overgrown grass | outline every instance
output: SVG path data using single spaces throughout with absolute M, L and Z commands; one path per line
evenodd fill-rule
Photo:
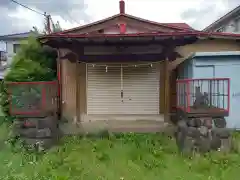
M 6 124 L 3 124 L 0 129 L 0 140 L 1 144 L 0 159 L 0 179 L 7 180 L 65 180 L 69 179 L 74 180 L 115 180 L 119 179 L 132 180 L 186 180 L 190 179 L 195 180 L 235 180 L 239 179 L 240 163 L 240 158 L 238 151 L 227 154 L 217 152 L 205 155 L 194 155 L 190 157 L 183 156 L 178 153 L 174 140 L 168 137 L 158 134 L 147 135 L 147 134 L 124 134 L 117 136 L 108 136 L 103 138 L 85 137 L 67 137 L 62 139 L 59 145 L 45 154 L 28 153 L 21 149 L 12 148 L 4 142 L 5 138 L 8 133 L 8 128 Z

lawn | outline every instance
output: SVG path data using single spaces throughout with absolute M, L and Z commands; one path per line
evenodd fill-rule
M 238 153 L 223 154 L 218 152 L 205 155 L 194 155 L 190 157 L 183 156 L 178 153 L 173 139 L 164 136 L 160 134 L 155 134 L 149 135 L 145 134 L 128 134 L 116 136 L 110 136 L 102 138 L 96 138 L 67 137 L 62 139 L 58 146 L 53 148 L 45 154 L 26 153 L 22 148 L 13 148 L 4 142 L 9 130 L 4 123 L 0 128 L 0 179 L 7 180 L 80 180 L 122 180 L 120 179 L 129 180 L 197 180 L 235 180 L 239 179 L 240 165 L 240 157 Z

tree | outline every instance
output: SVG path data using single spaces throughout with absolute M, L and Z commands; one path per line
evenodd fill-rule
M 55 24 L 52 20 L 50 16 L 50 21 L 51 31 L 54 33 L 59 32 L 63 30 L 58 20 Z M 33 26 L 31 31 L 34 33 L 39 34 L 48 34 L 48 30 L 47 19 L 46 22 L 44 24 L 44 28 L 43 30 L 39 30 L 36 26 Z
M 4 78 L 0 87 L 1 99 L 0 103 L 3 111 L 7 117 L 10 117 L 9 110 L 9 101 L 7 91 L 7 82 L 38 81 L 48 81 L 55 80 L 57 72 L 56 71 L 56 60 L 57 54 L 52 48 L 48 47 L 42 47 L 37 40 L 33 37 L 29 37 L 26 43 L 22 44 L 19 52 L 14 57 L 13 61 L 8 72 Z
M 56 22 L 58 23 L 53 24 L 53 32 L 58 32 L 63 31 L 63 30 L 60 25 L 59 21 Z
M 30 31 L 36 34 L 40 34 L 38 28 L 35 26 L 32 27 L 34 28 Z

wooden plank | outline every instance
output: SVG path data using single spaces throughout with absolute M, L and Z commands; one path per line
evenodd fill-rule
M 80 110 L 80 100 L 79 102 L 80 96 L 80 81 L 79 76 L 80 78 L 79 74 L 78 65 L 79 65 L 78 61 L 74 62 L 76 63 L 76 73 L 75 71 L 76 75 L 75 73 L 76 87 L 76 117 L 77 123 L 80 122 L 80 112 L 79 114 Z
M 169 61 L 167 57 L 164 61 L 165 71 L 165 81 L 164 85 L 165 84 L 164 88 L 165 88 L 164 94 L 165 100 L 164 98 L 165 103 L 163 104 L 165 104 L 164 113 L 164 121 L 168 122 L 169 120 L 169 99 L 170 101 L 169 96 L 169 69 L 168 65 L 169 67 Z
M 165 67 L 164 61 L 163 59 L 162 63 L 159 64 L 160 68 L 159 66 L 160 72 L 160 88 L 159 92 L 160 102 L 159 100 L 160 106 L 160 113 L 164 114 L 162 113 L 164 113 L 165 105 L 165 97 L 164 99 L 165 95 L 165 69 L 164 71 Z
M 98 55 L 79 55 L 79 59 L 82 61 L 87 62 L 107 62 L 105 61 L 112 62 L 128 62 L 145 61 L 153 62 L 155 61 L 159 61 L 159 59 L 164 59 L 164 54 L 160 53 L 158 54 L 116 54 Z
M 60 50 L 57 50 L 58 54 L 57 63 L 57 68 L 58 84 L 58 98 L 57 102 L 58 108 L 57 106 L 58 110 L 58 118 L 61 118 L 62 112 L 62 68 L 60 56 L 61 56 L 60 52 L 61 54 Z

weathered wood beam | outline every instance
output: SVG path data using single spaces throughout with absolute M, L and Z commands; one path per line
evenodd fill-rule
M 76 46 L 81 45 L 79 46 L 86 45 L 103 45 L 107 46 L 118 45 L 140 45 L 161 44 L 170 44 L 174 43 L 175 45 L 179 46 L 187 44 L 190 44 L 194 42 L 198 39 L 196 36 L 183 37 L 179 36 L 156 36 L 152 35 L 154 36 L 138 37 L 87 37 L 77 38 L 58 37 L 47 40 L 42 40 L 42 44 L 47 44 L 51 46 L 62 48 L 66 48 L 73 45 Z
M 177 51 L 180 55 L 181 53 L 182 58 L 179 58 L 175 60 L 175 61 L 171 63 L 170 67 L 173 69 L 175 68 L 184 61 L 195 53 L 198 52 L 211 52 L 230 51 L 240 51 L 240 47 L 238 43 L 237 43 L 232 40 L 216 39 L 212 40 L 208 39 L 201 39 L 192 44 L 188 44 L 184 46 L 180 46 L 176 48 L 176 53 Z
M 164 119 L 166 122 L 170 122 L 170 88 L 170 76 L 169 65 L 170 61 L 171 61 L 175 60 L 178 55 L 179 57 L 179 54 L 175 52 L 175 48 L 176 46 L 174 42 L 171 43 L 167 44 L 166 44 L 164 53 L 165 52 L 164 69 Z
M 57 62 L 57 69 L 58 85 L 58 112 L 59 110 L 58 115 L 59 117 L 57 118 L 61 118 L 62 114 L 62 66 L 60 58 L 61 57 L 61 53 L 59 49 L 57 51 L 58 55 Z
M 76 77 L 75 75 L 76 81 L 76 118 L 78 127 L 81 127 L 78 125 L 81 125 L 80 110 L 80 76 L 79 65 L 78 60 L 77 58 L 75 62 L 76 66 L 75 65 L 76 69 L 76 73 L 75 71 L 76 75 L 75 73 Z M 84 51 L 84 47 L 79 48 L 81 49 L 77 49 L 79 50 L 79 54 L 83 53 Z M 78 59 L 78 56 L 77 57 Z
M 165 86 L 164 97 L 164 103 L 165 101 L 164 106 L 165 104 L 164 113 L 164 121 L 169 122 L 169 100 L 170 102 L 169 93 L 169 69 L 168 65 L 169 67 L 169 61 L 167 57 L 164 61 L 164 65 L 165 69 L 164 67 L 165 73 L 164 71 L 165 77 L 165 81 L 164 86 L 165 84 L 164 88 Z
M 164 59 L 164 58 L 163 54 L 111 54 L 107 55 L 83 55 L 79 56 L 79 58 L 81 61 L 88 62 L 133 62 L 144 61 L 155 62 L 160 60 L 158 59 Z

